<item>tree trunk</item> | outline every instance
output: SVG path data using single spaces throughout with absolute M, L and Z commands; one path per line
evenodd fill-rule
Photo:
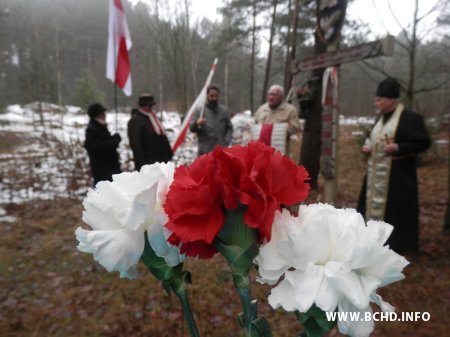
M 223 98 L 224 96 L 224 103 L 227 108 L 229 103 L 228 94 L 229 90 L 228 89 L 229 73 L 228 54 L 225 54 L 224 59 L 224 93 Z
M 157 69 L 158 87 L 158 98 L 160 103 L 159 108 L 160 106 L 161 110 L 164 105 L 164 101 L 165 97 L 164 98 L 162 68 L 163 64 L 162 59 L 162 51 L 160 43 L 158 43 L 156 47 L 156 65 Z M 157 34 L 159 35 L 162 32 L 160 31 L 161 27 L 159 17 L 159 1 L 157 0 L 155 2 L 155 14 Z
M 447 187 L 448 189 L 447 206 L 444 221 L 443 231 L 450 231 L 450 131 L 448 131 L 448 168 Z M 449 128 L 446 129 L 449 130 Z
M 324 69 L 314 70 L 313 76 L 317 79 L 316 88 L 317 88 L 314 93 L 314 100 L 312 113 L 306 115 L 305 120 L 302 144 L 300 158 L 300 162 L 307 170 L 310 176 L 311 189 L 317 191 L 318 189 L 318 177 L 320 169 L 321 143 L 322 121 L 321 111 L 322 111 L 321 99 L 322 83 L 321 79 L 323 75 Z M 326 46 L 316 34 L 315 37 L 315 45 L 314 49 L 315 55 L 325 52 Z
M 292 85 L 292 80 L 293 76 L 291 72 L 291 64 L 294 59 L 295 61 L 296 53 L 297 32 L 299 12 L 300 7 L 299 4 L 300 0 L 294 0 L 294 8 L 291 14 L 291 25 L 290 34 L 288 34 L 288 39 L 290 46 L 288 49 L 288 55 L 286 56 L 285 73 L 285 79 L 284 88 L 287 93 Z
M 256 1 L 258 0 L 254 0 L 252 6 L 252 48 L 251 59 L 250 80 L 250 107 L 252 115 L 253 115 L 255 111 L 254 106 L 254 81 L 255 71 L 256 49 Z
M 292 43 L 292 35 L 293 17 L 292 0 L 288 0 L 288 16 L 290 19 L 290 24 L 288 27 L 285 50 L 285 56 L 284 77 L 284 85 L 285 93 L 288 89 L 289 85 L 289 80 L 291 71 L 291 67 L 290 52 L 292 45 L 296 45 Z
M 264 104 L 266 100 L 266 93 L 268 88 L 268 84 L 270 75 L 272 56 L 273 43 L 273 39 L 275 32 L 275 26 L 276 16 L 277 10 L 278 0 L 273 0 L 273 5 L 272 3 L 273 8 L 270 31 L 269 43 L 269 47 L 266 66 L 265 74 L 262 91 L 262 95 L 261 104 Z
M 411 108 L 414 108 L 414 97 L 415 75 L 415 64 L 417 45 L 417 35 L 418 13 L 418 4 L 419 0 L 415 0 L 415 7 L 414 16 L 411 35 L 411 40 L 409 52 L 409 73 L 408 86 L 406 90 L 406 94 L 405 101 L 406 105 Z
M 57 26 L 55 26 L 55 36 L 54 34 L 55 42 L 55 53 L 56 73 L 56 81 L 57 95 L 58 105 L 61 106 L 63 105 L 62 93 L 61 84 L 61 74 L 60 57 L 59 36 L 59 31 Z

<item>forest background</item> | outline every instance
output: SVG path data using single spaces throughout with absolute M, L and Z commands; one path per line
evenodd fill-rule
M 119 106 L 135 105 L 137 93 L 150 92 L 155 95 L 160 109 L 178 111 L 183 115 L 199 93 L 214 58 L 219 57 L 219 64 L 213 82 L 222 89 L 222 99 L 233 114 L 247 109 L 253 111 L 264 101 L 267 87 L 274 83 L 281 83 L 288 90 L 291 83 L 300 88 L 312 75 L 306 72 L 298 74 L 291 82 L 289 75 L 291 60 L 305 58 L 314 54 L 314 38 L 316 1 L 282 0 L 241 0 L 225 1 L 220 10 L 222 20 L 213 21 L 193 14 L 190 1 L 166 2 L 154 0 L 133 4 L 128 1 L 123 1 L 133 43 L 130 55 L 134 96 L 128 98 L 119 92 Z M 10 104 L 23 104 L 38 101 L 85 107 L 95 99 L 113 107 L 113 86 L 105 78 L 108 8 L 108 1 L 74 0 L 0 0 L 0 108 Z M 448 55 L 450 47 L 449 34 L 437 32 L 448 25 L 449 1 L 438 1 L 430 12 L 439 18 L 433 25 L 421 25 L 430 13 L 420 14 L 414 11 L 408 26 L 404 25 L 396 38 L 395 55 L 343 65 L 340 70 L 341 95 L 340 113 L 347 116 L 373 115 L 372 100 L 376 83 L 387 75 L 399 78 L 406 90 L 411 90 L 414 108 L 427 117 L 442 117 L 449 108 L 450 70 Z M 367 42 L 369 36 L 375 36 L 369 24 L 348 20 L 344 25 L 339 49 Z M 410 3 L 419 7 L 421 1 L 415 0 Z M 295 31 L 293 27 L 294 18 L 298 19 Z
M 108 273 L 85 254 L 76 249 L 75 228 L 82 225 L 82 199 L 91 185 L 88 162 L 82 144 L 87 117 L 84 112 L 73 112 L 71 105 L 85 108 L 95 100 L 113 108 L 113 85 L 105 78 L 108 8 L 107 0 L 0 0 L 0 113 L 5 119 L 0 118 L 0 190 L 3 202 L 0 206 L 0 335 L 5 337 L 54 336 L 188 336 L 180 309 L 175 299 L 169 300 L 158 282 L 140 265 L 142 278 L 136 281 L 120 280 L 115 273 Z M 128 114 L 141 92 L 152 92 L 158 102 L 158 110 L 178 111 L 182 116 L 198 94 L 215 57 L 220 60 L 212 82 L 221 88 L 221 100 L 232 112 L 253 111 L 264 101 L 267 86 L 277 82 L 289 89 L 291 60 L 307 58 L 315 53 L 316 0 L 236 0 L 224 2 L 221 20 L 200 19 L 194 14 L 188 0 L 170 1 L 151 0 L 134 6 L 127 0 L 123 1 L 133 43 L 130 53 L 134 95 L 126 98 L 118 89 L 120 131 L 125 144 Z M 396 37 L 395 55 L 346 64 L 340 67 L 340 113 L 348 120 L 374 115 L 372 102 L 377 82 L 388 75 L 398 77 L 404 90 L 403 100 L 424 116 L 435 144 L 421 159 L 418 171 L 420 195 L 420 235 L 421 254 L 405 256 L 412 263 L 405 271 L 407 279 L 384 290 L 383 296 L 401 312 L 430 312 L 431 320 L 427 322 L 378 322 L 373 337 L 390 336 L 432 337 L 448 335 L 450 254 L 449 231 L 442 231 L 444 217 L 450 227 L 449 197 L 450 75 L 449 0 L 439 0 L 429 13 L 413 11 L 409 22 Z M 202 336 L 244 336 L 235 319 L 241 305 L 226 280 L 218 281 L 226 263 L 217 257 L 204 263 L 189 261 L 187 267 L 192 273 L 191 293 Z M 359 141 L 367 124 L 341 124 L 339 140 L 338 203 L 340 207 L 355 207 L 365 169 L 365 162 L 359 155 Z M 294 316 L 270 309 L 267 303 L 268 288 L 258 284 L 254 292 L 277 337 L 294 336 L 302 329 Z M 346 20 L 342 33 L 341 49 L 384 37 L 373 32 L 368 24 Z M 131 169 L 130 149 L 121 147 L 123 169 Z M 293 77 L 297 89 L 315 74 L 305 72 Z M 310 155 L 316 157 L 308 163 L 318 163 L 319 150 L 311 147 Z M 433 12 L 438 18 L 431 26 L 423 24 Z M 411 6 L 416 8 L 426 0 L 410 0 Z M 306 115 L 304 137 L 312 117 Z M 312 136 L 320 142 L 320 134 L 315 128 Z M 320 193 L 313 195 L 312 202 L 320 201 Z

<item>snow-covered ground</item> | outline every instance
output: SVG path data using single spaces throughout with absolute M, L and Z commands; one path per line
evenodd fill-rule
M 83 198 L 91 185 L 87 154 L 83 146 L 85 129 L 88 122 L 88 116 L 82 109 L 72 106 L 60 107 L 56 105 L 32 103 L 24 106 L 14 105 L 8 106 L 0 116 L 0 132 L 2 136 L 2 142 L 9 142 L 15 144 L 2 144 L 3 152 L 0 156 L 0 205 L 11 203 L 19 203 L 37 198 L 51 200 L 62 197 Z M 123 137 L 119 150 L 123 171 L 129 171 L 133 169 L 132 155 L 128 142 L 126 131 L 130 113 L 130 109 L 119 109 L 117 114 L 111 111 L 107 113 L 108 128 L 112 133 L 117 132 Z M 232 144 L 246 144 L 251 138 L 250 126 L 253 122 L 250 111 L 235 115 L 232 119 L 234 130 Z M 195 159 L 197 152 L 196 138 L 192 133 L 188 133 L 187 139 L 174 156 L 175 164 L 189 164 Z M 179 130 L 181 122 L 177 112 L 158 112 L 172 144 Z M 365 128 L 374 122 L 374 118 L 345 118 L 341 116 L 339 122 L 343 125 L 356 125 L 362 128 L 354 133 L 355 137 L 360 136 Z M 6 221 L 4 210 L 0 208 L 0 219 Z M 13 150 L 7 152 L 8 146 Z
M 5 113 L 0 114 L 0 131 L 2 135 L 2 142 L 16 144 L 2 144 L 15 150 L 0 154 L 0 204 L 11 203 L 19 203 L 36 198 L 50 200 L 60 197 L 83 197 L 91 185 L 87 154 L 83 146 L 85 129 L 88 122 L 88 116 L 79 108 L 70 106 L 62 108 L 52 104 L 42 104 L 35 103 L 24 106 L 14 105 L 6 107 Z M 112 112 L 107 112 L 107 121 L 110 131 L 120 133 L 122 140 L 119 150 L 123 170 L 133 170 L 133 165 L 126 132 L 126 127 L 130 116 L 128 112 L 121 110 L 116 114 Z M 194 159 L 197 151 L 194 145 L 194 140 L 192 134 L 176 154 L 176 161 L 182 163 L 188 163 Z M 170 140 L 174 138 L 180 124 L 178 113 L 160 112 Z

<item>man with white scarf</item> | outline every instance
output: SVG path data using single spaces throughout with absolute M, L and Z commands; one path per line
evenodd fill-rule
M 151 94 L 141 94 L 138 103 L 138 109 L 133 109 L 131 118 L 128 123 L 128 134 L 130 146 L 132 150 L 135 164 L 135 170 L 139 170 L 144 165 L 159 162 L 167 162 L 172 159 L 173 153 L 169 142 L 162 125 L 152 108 L 157 104 Z

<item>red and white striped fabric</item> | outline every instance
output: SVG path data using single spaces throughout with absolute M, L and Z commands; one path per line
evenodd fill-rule
M 108 41 L 108 45 L 106 77 L 119 86 L 128 97 L 132 94 L 132 87 L 130 65 L 128 52 L 132 45 L 132 43 L 125 15 L 121 0 L 109 0 L 109 25 L 108 30 L 109 34 Z
M 156 134 L 160 135 L 164 135 L 165 134 L 164 129 L 156 115 L 153 111 L 147 112 L 140 110 L 139 109 L 140 112 L 149 118 L 150 122 L 151 123 Z
M 257 140 L 261 141 L 267 145 L 271 146 L 282 153 L 282 154 L 286 154 L 287 150 L 287 131 L 288 123 L 276 123 L 274 124 L 255 124 L 251 126 L 251 138 Z
M 180 128 L 180 131 L 177 136 L 172 146 L 172 150 L 174 154 L 178 148 L 184 141 L 186 137 L 189 128 L 190 122 L 195 111 L 204 105 L 206 101 L 207 92 L 207 88 L 210 84 L 215 71 L 217 65 L 218 59 L 216 58 L 213 63 L 211 67 L 210 73 L 209 73 L 205 83 L 199 95 L 194 102 L 188 111 L 186 115 Z

